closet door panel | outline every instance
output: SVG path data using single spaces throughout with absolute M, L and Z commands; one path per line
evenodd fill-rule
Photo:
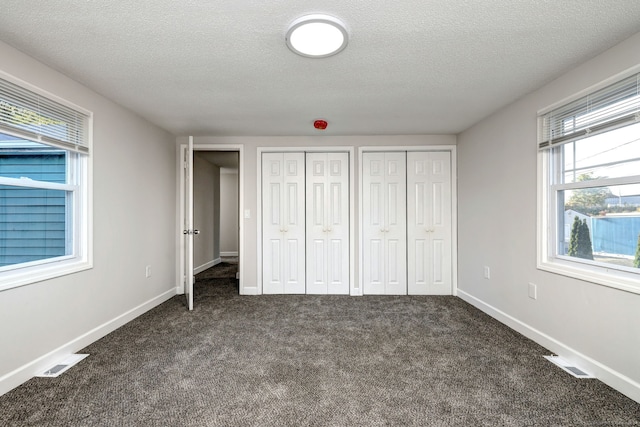
M 298 293 L 305 293 L 304 257 L 300 253 L 305 244 L 304 185 L 304 175 L 300 176 L 304 169 L 304 153 L 263 153 L 262 161 L 263 221 L 263 243 L 262 247 L 263 265 L 263 294 Z
M 385 200 L 385 233 L 386 247 L 385 260 L 386 278 L 385 294 L 394 295 L 403 295 L 407 294 L 406 243 L 406 207 L 406 152 L 386 153 L 385 158 L 386 173 L 385 178 L 386 189 Z
M 328 263 L 327 270 L 328 286 L 327 293 L 332 294 L 349 294 L 349 267 L 349 226 L 349 153 L 327 153 L 327 221 L 328 227 L 327 238 L 328 254 L 327 259 Z
M 385 279 L 386 273 L 384 227 L 385 211 L 385 200 L 384 153 L 362 153 L 362 186 L 363 190 L 362 199 L 363 245 L 362 249 L 363 263 L 363 293 L 368 294 L 385 294 Z
M 306 162 L 307 170 L 306 174 L 307 208 L 307 294 L 349 294 L 349 226 L 348 153 L 307 153 Z
M 442 294 L 448 295 L 452 294 L 451 271 L 451 199 L 450 152 L 408 152 L 407 157 L 408 213 L 407 217 L 408 225 L 408 293 L 413 295 Z
M 386 294 L 401 295 L 407 292 L 406 283 L 406 157 L 404 152 L 396 153 L 363 153 L 362 177 L 363 185 L 363 288 L 364 294 Z
M 432 224 L 432 255 L 433 261 L 432 280 L 429 292 L 432 294 L 451 295 L 453 291 L 452 274 L 452 219 L 451 163 L 450 152 L 431 152 L 429 157 L 431 161 L 430 177 L 432 192 L 431 216 Z
M 288 294 L 304 294 L 306 290 L 305 279 L 305 259 L 304 255 L 305 245 L 305 198 L 304 153 L 284 153 L 285 166 L 284 179 L 286 188 L 284 206 L 286 214 L 284 231 L 286 264 L 284 268 L 287 273 L 284 292 Z
M 282 154 L 278 153 L 264 153 L 262 160 L 263 164 L 262 171 L 263 210 L 263 243 L 262 247 L 263 261 L 263 293 L 284 293 L 283 267 L 284 263 L 283 254 L 284 241 L 282 236 L 284 225 L 282 219 L 283 208 L 282 203 L 283 198 L 282 193 L 284 182 L 283 176 L 284 166 Z

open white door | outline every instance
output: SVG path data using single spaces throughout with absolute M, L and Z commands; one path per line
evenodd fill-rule
M 194 260 L 193 253 L 194 249 L 193 206 L 193 137 L 190 135 L 188 144 L 184 149 L 183 157 L 184 191 L 184 222 L 183 226 L 184 248 L 184 269 L 183 273 L 185 294 L 188 310 L 193 310 L 193 285 L 194 281 L 193 266 Z

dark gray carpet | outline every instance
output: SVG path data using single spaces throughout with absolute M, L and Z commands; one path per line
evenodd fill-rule
M 209 278 L 216 272 L 205 272 L 197 277 L 194 313 L 185 311 L 183 297 L 179 295 L 81 351 L 91 356 L 61 376 L 53 379 L 35 378 L 0 398 L 0 425 L 13 426 L 479 426 L 640 426 L 640 405 L 596 380 L 577 380 L 542 358 L 548 351 L 454 297 L 239 296 L 235 278 Z

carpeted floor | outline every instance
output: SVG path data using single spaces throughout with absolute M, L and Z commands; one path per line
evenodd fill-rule
M 0 398 L 0 426 L 624 426 L 640 426 L 640 405 L 596 380 L 581 380 L 573 378 L 541 357 L 549 352 L 455 297 L 412 297 L 276 296 L 244 297 L 238 295 L 234 264 L 225 263 L 197 276 L 194 312 L 186 312 L 182 296 L 177 296 L 81 351 L 91 355 L 57 379 L 35 378 Z

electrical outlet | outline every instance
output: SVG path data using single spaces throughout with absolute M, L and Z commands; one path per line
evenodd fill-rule
M 484 266 L 484 278 L 486 279 L 490 279 L 490 268 L 488 266 Z
M 151 277 L 151 266 L 149 265 L 147 265 L 145 269 L 145 277 L 147 278 Z
M 537 285 L 533 283 L 529 283 L 528 286 L 528 293 L 530 298 L 535 300 L 536 298 L 537 300 Z

